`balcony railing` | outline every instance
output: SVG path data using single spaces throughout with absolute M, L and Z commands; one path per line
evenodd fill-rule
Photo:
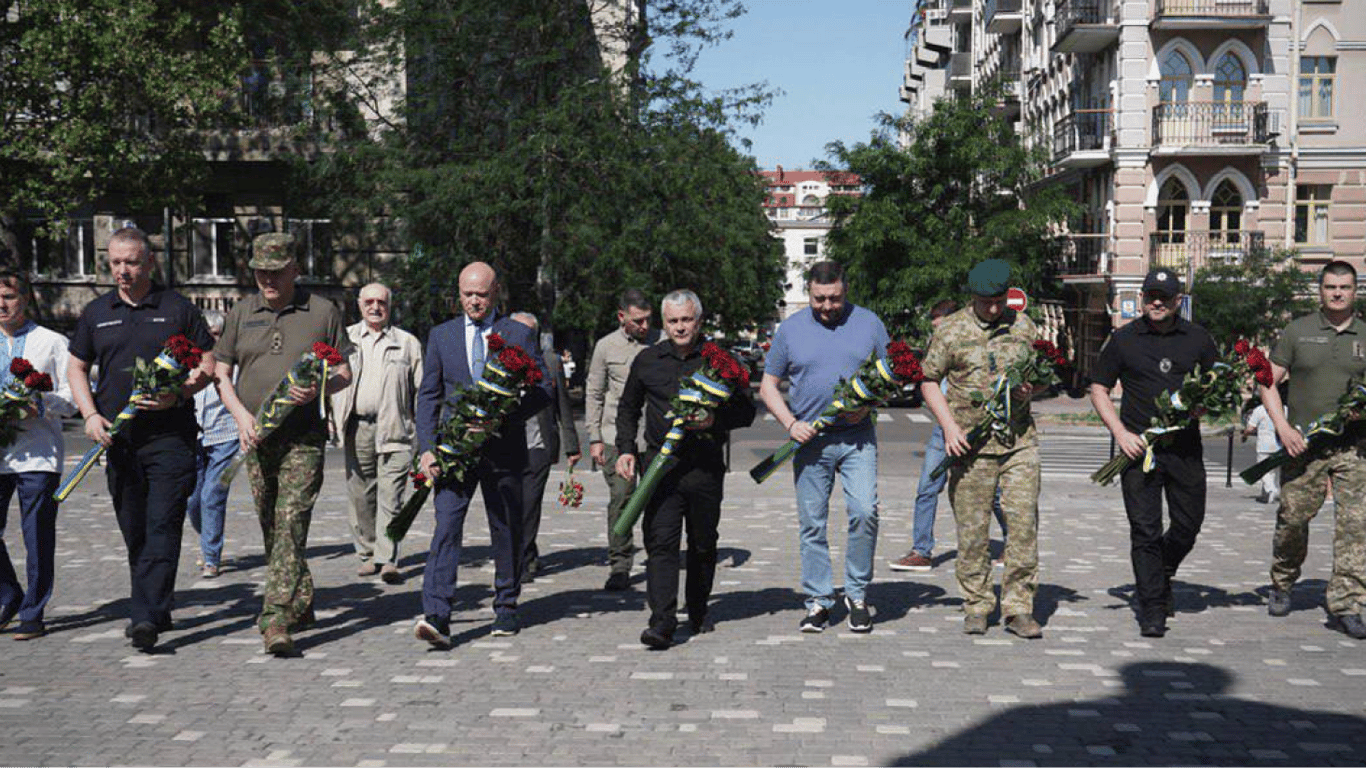
M 986 0 L 983 11 L 984 22 L 987 32 L 996 34 L 1011 33 L 1017 31 L 1022 23 L 1022 0 Z
M 1257 230 L 1216 230 L 1211 231 L 1182 231 L 1153 233 L 1150 237 L 1150 261 L 1152 267 L 1165 267 L 1191 274 L 1207 265 L 1240 263 L 1249 253 L 1265 248 L 1264 232 Z
M 1238 101 L 1220 102 L 1175 102 L 1159 104 L 1152 113 L 1153 147 L 1208 147 L 1265 145 L 1269 139 L 1267 106 L 1265 102 Z
M 1107 139 L 1110 133 L 1111 113 L 1110 109 L 1078 109 L 1065 116 L 1055 125 L 1053 145 L 1054 162 L 1060 162 L 1076 152 L 1107 150 Z
M 1269 4 L 1268 0 L 1156 0 L 1156 16 L 1160 18 L 1173 16 L 1222 17 L 1237 18 L 1269 15 Z
M 1073 233 L 1059 238 L 1060 252 L 1058 258 L 1058 270 L 1060 275 L 1095 275 L 1104 274 L 1108 269 L 1108 256 L 1110 237 L 1107 233 Z

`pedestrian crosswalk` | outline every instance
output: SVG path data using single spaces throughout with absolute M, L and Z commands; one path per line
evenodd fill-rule
M 1082 434 L 1047 434 L 1040 437 L 1040 453 L 1042 476 L 1045 482 L 1049 479 L 1089 479 L 1090 475 L 1103 466 L 1111 457 L 1111 446 L 1109 434 L 1105 432 Z M 1212 439 L 1206 439 L 1205 464 L 1208 483 L 1222 486 L 1225 482 L 1228 465 L 1223 451 L 1219 450 L 1220 443 Z

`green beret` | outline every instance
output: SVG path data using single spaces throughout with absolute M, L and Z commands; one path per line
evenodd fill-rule
M 978 264 L 969 272 L 967 286 L 970 293 L 977 296 L 992 297 L 1006 293 L 1009 285 L 1011 269 L 1009 264 L 999 259 L 988 259 Z
M 285 233 L 267 233 L 256 236 L 253 241 L 252 256 L 248 266 L 253 269 L 274 270 L 282 269 L 289 265 L 295 258 L 295 239 L 292 235 Z

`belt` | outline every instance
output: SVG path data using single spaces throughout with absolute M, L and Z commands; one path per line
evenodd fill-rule
M 377 420 L 377 415 L 363 415 L 353 412 L 352 418 L 358 422 L 373 423 Z

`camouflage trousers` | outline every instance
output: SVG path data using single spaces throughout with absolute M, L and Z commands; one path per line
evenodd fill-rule
M 1275 527 L 1270 575 L 1272 584 L 1276 589 L 1288 591 L 1299 577 L 1307 553 L 1309 525 L 1325 500 L 1328 478 L 1332 480 L 1336 505 L 1333 546 L 1333 568 L 1326 592 L 1326 609 L 1332 615 L 1343 615 L 1357 612 L 1366 602 L 1366 582 L 1362 579 L 1366 566 L 1366 451 L 1358 447 L 1346 446 L 1304 461 L 1296 461 L 1284 467 L 1281 490 L 1281 500 Z
M 314 587 L 306 559 L 306 543 L 313 507 L 323 482 L 323 462 L 326 433 L 321 430 L 313 430 L 301 435 L 276 435 L 262 442 L 249 456 L 247 463 L 251 487 L 262 531 L 267 565 L 263 607 L 257 623 L 262 632 L 271 627 L 298 627 L 311 621 Z
M 1004 455 L 980 455 L 953 468 L 950 473 L 948 488 L 957 528 L 958 546 L 956 572 L 967 615 L 987 616 L 996 608 L 997 600 L 993 587 L 989 545 L 989 524 L 992 517 L 992 504 L 999 485 L 1005 533 L 1004 569 L 1000 602 L 1003 616 L 1032 615 L 1038 580 L 1038 499 L 1040 484 L 1040 460 L 1037 446 L 1029 446 Z

